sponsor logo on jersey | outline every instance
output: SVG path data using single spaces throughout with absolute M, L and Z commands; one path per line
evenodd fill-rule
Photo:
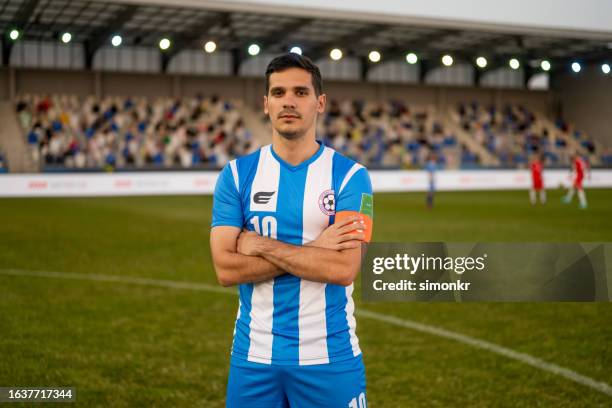
M 269 192 L 265 192 L 261 191 L 263 192 L 257 192 L 254 196 L 254 202 L 257 204 L 267 204 L 275 193 L 277 192 L 275 191 Z

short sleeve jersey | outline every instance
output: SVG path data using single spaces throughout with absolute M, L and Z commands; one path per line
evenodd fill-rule
M 261 235 L 294 245 L 303 245 L 314 240 L 327 227 L 334 222 L 335 213 L 354 210 L 373 218 L 372 189 L 369 176 L 365 167 L 321 144 L 311 158 L 296 166 L 290 165 L 277 156 L 270 144 L 249 155 L 232 161 L 221 170 L 214 194 L 212 226 L 231 226 L 248 229 Z M 361 353 L 355 331 L 354 304 L 352 297 L 353 285 L 345 286 L 308 281 L 287 273 L 267 281 L 239 285 L 239 306 L 236 320 L 232 350 L 232 357 L 260 363 L 283 365 L 304 365 L 323 364 L 350 359 Z M 334 269 L 335 265 L 321 265 L 321 267 Z

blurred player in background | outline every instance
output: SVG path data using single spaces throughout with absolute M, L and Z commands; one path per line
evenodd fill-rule
M 571 203 L 573 196 L 576 191 L 578 196 L 581 209 L 587 209 L 587 202 L 585 193 L 583 187 L 583 181 L 585 174 L 587 170 L 587 164 L 581 156 L 577 153 L 574 153 L 572 157 L 572 165 L 571 174 L 572 184 L 563 200 L 564 203 Z
M 537 204 L 537 197 L 539 193 L 540 202 L 542 204 L 546 204 L 546 192 L 544 188 L 543 177 L 543 162 L 541 153 L 537 153 L 532 156 L 532 159 L 530 165 L 531 174 L 532 178 L 532 187 L 529 192 L 530 201 L 532 205 Z
M 232 161 L 222 170 L 214 192 L 211 240 L 211 250 L 218 279 L 224 286 L 239 285 L 239 304 L 231 354 L 226 403 L 228 407 L 366 407 L 366 383 L 365 370 L 355 330 L 353 282 L 360 268 L 363 242 L 371 240 L 373 203 L 370 179 L 366 168 L 316 141 L 316 118 L 325 110 L 326 96 L 322 91 L 320 70 L 308 58 L 295 54 L 285 54 L 271 61 L 266 71 L 266 92 L 263 109 L 273 123 L 272 143 L 251 154 Z
M 426 205 L 428 209 L 432 209 L 434 204 L 435 184 L 435 174 L 437 170 L 437 159 L 435 153 L 431 152 L 428 157 L 428 159 L 425 165 L 425 169 L 428 174 L 428 190 L 426 198 Z

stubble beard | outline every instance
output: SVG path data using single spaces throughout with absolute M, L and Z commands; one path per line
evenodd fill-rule
M 296 140 L 302 138 L 305 133 L 306 132 L 302 129 L 288 130 L 282 130 L 278 127 L 274 128 L 280 136 L 287 140 Z
M 302 137 L 304 133 L 303 132 L 295 131 L 282 131 L 277 129 L 278 134 L 285 139 L 290 140 L 296 140 Z

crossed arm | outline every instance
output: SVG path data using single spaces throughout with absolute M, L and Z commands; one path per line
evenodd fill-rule
M 288 272 L 303 279 L 346 286 L 353 282 L 360 268 L 362 244 L 365 234 L 359 229 L 363 227 L 358 217 L 351 217 L 326 228 L 316 240 L 304 246 L 291 245 L 272 239 L 260 236 L 253 231 L 242 231 L 236 227 L 224 226 L 214 227 L 211 232 L 211 250 L 216 273 L 219 283 L 224 286 L 267 280 Z

